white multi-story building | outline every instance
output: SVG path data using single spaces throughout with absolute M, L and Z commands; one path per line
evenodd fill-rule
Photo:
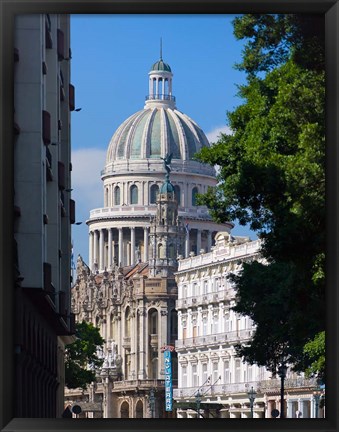
M 236 273 L 242 268 L 242 263 L 260 259 L 260 240 L 252 241 L 245 237 L 232 237 L 228 232 L 219 232 L 215 239 L 215 246 L 211 252 L 180 260 L 176 279 L 178 286 L 178 299 L 176 303 L 178 314 L 178 339 L 176 343 L 176 349 L 178 357 L 178 388 L 174 392 L 174 398 L 178 405 L 177 416 L 181 418 L 197 417 L 197 408 L 201 417 L 247 418 L 252 416 L 248 392 L 252 390 L 256 392 L 253 409 L 253 418 L 271 417 L 272 409 L 280 409 L 280 379 L 272 378 L 272 374 L 262 367 L 245 363 L 236 354 L 234 346 L 239 343 L 246 344 L 250 339 L 255 329 L 250 318 L 238 315 L 231 309 L 235 304 L 235 291 L 227 277 L 231 273 Z M 313 392 L 316 385 L 315 380 L 296 375 L 288 370 L 285 382 L 285 397 L 287 417 L 294 417 L 298 415 L 305 418 L 314 417 L 316 408 Z

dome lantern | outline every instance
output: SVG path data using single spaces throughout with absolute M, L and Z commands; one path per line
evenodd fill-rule
M 160 53 L 160 58 L 157 62 L 153 64 L 149 73 L 149 94 L 146 98 L 146 106 L 164 104 L 172 108 L 175 108 L 175 98 L 172 94 L 172 79 L 173 75 L 171 69 L 169 65 L 163 61 L 162 56 L 162 44 L 161 42 Z

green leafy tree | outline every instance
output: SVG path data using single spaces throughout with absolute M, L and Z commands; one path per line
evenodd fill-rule
M 323 331 L 315 335 L 314 339 L 305 344 L 304 351 L 309 360 L 310 365 L 306 371 L 306 375 L 309 376 L 316 375 L 320 380 L 324 381 L 325 377 L 325 332 Z
M 203 148 L 196 158 L 203 162 L 219 166 L 218 185 L 199 198 L 200 203 L 208 206 L 214 219 L 219 222 L 238 220 L 241 225 L 248 225 L 263 240 L 262 255 L 266 260 L 266 264 L 255 263 L 245 264 L 241 274 L 232 277 L 237 291 L 237 304 L 234 309 L 238 313 L 250 316 L 256 325 L 256 331 L 252 342 L 247 346 L 237 346 L 238 353 L 251 363 L 265 365 L 274 372 L 281 361 L 289 361 L 300 371 L 309 365 L 310 360 L 305 354 L 304 345 L 319 332 L 324 330 L 325 305 L 324 298 L 325 202 L 325 121 L 324 104 L 325 94 L 323 21 L 317 16 L 279 15 L 245 15 L 234 20 L 235 37 L 248 39 L 243 54 L 243 62 L 236 67 L 247 72 L 247 84 L 239 87 L 239 95 L 245 102 L 226 116 L 233 135 L 224 135 L 210 148 Z
M 83 321 L 80 323 L 76 323 L 76 331 L 75 335 L 77 339 L 73 344 L 66 345 L 65 354 L 65 383 L 68 388 L 81 388 L 86 389 L 87 385 L 95 380 L 95 369 L 99 367 L 103 364 L 103 360 L 97 357 L 97 349 L 103 346 L 104 340 L 99 333 L 99 329 L 92 324 Z

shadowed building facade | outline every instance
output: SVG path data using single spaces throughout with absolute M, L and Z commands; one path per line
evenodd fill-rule
M 14 131 L 15 135 L 14 150 L 14 204 L 15 284 L 15 335 L 16 417 L 61 417 L 64 403 L 64 345 L 73 340 L 74 317 L 71 313 L 70 295 L 71 285 L 70 260 L 71 250 L 71 225 L 74 221 L 75 204 L 66 191 L 71 188 L 70 130 L 71 112 L 74 108 L 74 89 L 70 81 L 70 20 L 68 15 L 27 15 L 17 15 L 15 19 L 14 54 Z

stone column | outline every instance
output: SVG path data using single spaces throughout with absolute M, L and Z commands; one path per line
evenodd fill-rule
M 135 240 L 135 227 L 131 227 L 130 229 L 131 233 L 131 265 L 135 264 L 136 261 L 135 256 L 136 249 Z
M 144 227 L 144 255 L 143 259 L 145 263 L 146 262 L 148 261 L 148 254 L 149 238 L 148 227 Z
M 93 233 L 91 230 L 89 233 L 89 267 L 92 271 L 93 265 Z
M 146 332 L 146 324 L 145 320 L 146 314 L 146 310 L 142 300 L 142 306 L 139 306 L 138 312 L 139 326 L 139 335 L 136 336 L 139 338 L 140 348 L 140 350 L 138 354 L 139 358 L 139 362 L 138 379 L 145 379 L 146 375 L 145 376 L 146 369 L 145 371 L 146 365 L 146 349 L 145 345 L 147 340 L 147 338 L 145 338 Z
M 99 236 L 98 230 L 95 230 L 94 233 L 94 254 L 93 265 L 95 262 L 98 266 L 98 234 Z
M 99 235 L 99 271 L 102 271 L 104 268 L 104 231 L 105 230 L 101 229 Z
M 145 182 L 143 181 L 140 182 L 140 186 L 141 198 L 140 196 L 141 201 L 141 205 L 145 206 L 143 205 L 145 205 L 144 194 Z
M 112 228 L 108 228 L 108 259 L 107 268 L 110 270 L 112 267 Z
M 201 231 L 198 227 L 197 232 L 197 255 L 201 254 L 200 253 L 201 247 Z
M 118 228 L 118 266 L 122 266 L 123 264 L 123 233 L 122 228 Z
M 164 364 L 164 356 L 162 352 L 161 351 L 161 347 L 164 345 L 168 345 L 166 344 L 170 342 L 167 339 L 167 326 L 168 312 L 167 308 L 165 309 L 161 309 L 160 312 L 159 320 L 158 339 L 158 373 L 160 373 L 160 377 L 164 376 L 165 371 Z
M 207 252 L 210 252 L 211 251 L 212 241 L 212 235 L 211 231 L 207 231 Z
M 299 398 L 298 401 L 298 409 L 301 413 L 301 418 L 304 418 L 304 402 L 303 400 Z
M 286 418 L 292 418 L 293 416 L 293 411 L 292 409 L 293 405 L 293 401 L 290 399 L 288 399 L 287 402 L 287 407 Z
M 186 227 L 185 242 L 185 258 L 189 257 L 190 247 L 190 231 L 188 227 Z

